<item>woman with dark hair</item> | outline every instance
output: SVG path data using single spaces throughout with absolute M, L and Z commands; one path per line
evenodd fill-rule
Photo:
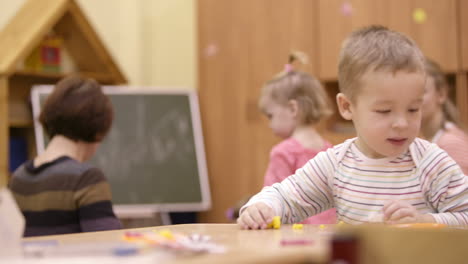
M 102 92 L 101 87 L 95 80 L 72 76 L 58 82 L 53 91 L 48 97 L 39 117 L 40 122 L 51 139 L 45 151 L 32 160 L 26 162 L 15 171 L 9 185 L 26 220 L 25 236 L 49 235 L 117 229 L 121 227 L 120 221 L 116 218 L 112 208 L 110 187 L 102 171 L 86 163 L 94 154 L 98 146 L 110 129 L 113 119 L 113 109 L 110 99 Z

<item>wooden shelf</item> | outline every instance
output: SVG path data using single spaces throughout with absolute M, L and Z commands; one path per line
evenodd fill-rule
M 43 78 L 46 79 L 60 79 L 64 77 L 65 75 L 66 74 L 58 73 L 40 72 L 28 70 L 20 70 L 13 73 L 14 76 L 23 77 Z
M 29 158 L 35 155 L 33 124 L 30 103 L 30 95 L 31 87 L 40 84 L 53 84 L 72 72 L 41 72 L 30 70 L 19 69 L 18 65 L 24 64 L 24 59 L 33 52 L 34 48 L 41 44 L 45 36 L 51 32 L 63 38 L 63 50 L 66 50 L 77 73 L 83 76 L 97 80 L 100 84 L 121 84 L 126 83 L 125 77 L 116 64 L 75 0 L 27 0 L 24 5 L 0 32 L 0 38 L 2 45 L 0 52 L 0 119 L 5 121 L 7 125 L 0 127 L 0 188 L 6 185 L 7 181 L 9 153 L 8 149 L 10 133 L 14 136 L 27 137 Z
M 114 78 L 111 74 L 94 72 L 78 72 L 62 73 L 42 72 L 26 70 L 21 70 L 13 73 L 13 76 L 16 76 L 24 78 L 30 78 L 43 79 L 55 82 L 70 74 L 74 74 L 74 73 L 91 78 L 92 78 L 101 83 L 104 84 L 115 83 Z
M 31 128 L 33 127 L 33 123 L 32 120 L 21 120 L 19 119 L 15 120 L 11 120 L 10 118 L 9 127 L 16 128 Z

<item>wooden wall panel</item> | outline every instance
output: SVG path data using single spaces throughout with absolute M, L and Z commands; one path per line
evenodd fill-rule
M 456 88 L 455 86 L 456 92 L 455 91 L 456 97 L 456 105 L 459 112 L 460 121 L 465 129 L 468 128 L 468 73 L 466 72 L 461 72 L 456 75 Z
M 8 152 L 8 148 L 9 144 L 8 140 L 9 136 L 9 124 L 8 118 L 9 114 L 8 103 L 8 79 L 4 76 L 0 76 L 0 116 L 4 117 L 0 122 L 0 157 L 9 157 Z M 8 178 L 8 158 L 0 158 L 0 189 L 5 186 L 6 186 Z
M 198 4 L 199 70 L 199 97 L 211 192 L 213 208 L 210 212 L 200 214 L 200 222 L 225 222 L 224 210 L 235 202 L 236 198 L 240 197 L 247 184 L 245 179 L 241 177 L 240 172 L 246 164 L 242 164 L 242 156 L 247 155 L 244 143 L 246 139 L 242 137 L 245 125 L 241 114 L 241 100 L 239 91 L 249 85 L 248 77 L 249 73 L 248 42 L 246 38 L 248 34 L 248 12 L 241 1 L 200 0 Z
M 259 191 L 263 183 L 263 177 L 268 160 L 269 150 L 268 148 L 278 141 L 272 134 L 269 128 L 267 120 L 261 113 L 258 108 L 258 100 L 263 83 L 282 70 L 287 58 L 290 48 L 291 37 L 289 33 L 291 25 L 290 14 L 290 9 L 285 1 L 276 1 L 260 0 L 258 1 L 252 1 L 249 15 L 251 19 L 251 30 L 247 39 L 249 43 L 249 62 L 250 66 L 249 79 L 249 87 L 243 91 L 243 97 L 246 105 L 243 108 L 243 114 L 247 119 L 248 127 L 246 132 L 250 135 L 248 144 L 249 146 L 247 167 L 244 176 L 249 179 L 249 184 L 246 195 L 254 194 Z
M 252 24 L 253 29 L 250 33 L 250 61 L 251 65 L 250 76 L 250 88 L 245 90 L 246 101 L 248 105 L 244 108 L 247 112 L 250 136 L 253 141 L 250 145 L 252 147 L 249 165 L 251 170 L 246 173 L 252 181 L 250 191 L 257 192 L 261 188 L 269 156 L 269 152 L 273 144 L 277 143 L 280 139 L 275 137 L 269 127 L 267 120 L 260 112 L 257 107 L 261 88 L 265 82 L 283 70 L 291 50 L 300 50 L 309 55 L 309 64 L 302 66 L 298 62 L 294 66 L 308 72 L 314 74 L 317 68 L 317 23 L 315 14 L 317 1 L 304 0 L 284 1 L 259 0 L 251 3 L 251 16 L 254 20 Z
M 457 32 L 456 9 L 456 0 L 443 1 L 439 0 L 379 0 L 375 1 L 367 0 L 342 1 L 338 0 L 319 0 L 320 17 L 319 21 L 320 47 L 320 77 L 325 80 L 333 80 L 337 78 L 337 68 L 338 56 L 342 41 L 352 31 L 365 25 L 380 24 L 408 35 L 416 41 L 424 53 L 441 64 L 444 69 L 449 72 L 455 72 L 457 68 Z M 426 20 L 422 23 L 416 23 L 413 18 L 413 13 L 416 8 L 422 8 L 426 14 Z M 350 15 L 343 12 L 343 3 L 349 3 L 351 8 Z
M 460 63 L 461 69 L 465 70 L 463 71 L 468 71 L 468 0 L 458 0 L 458 4 L 457 8 L 458 14 L 458 25 L 459 27 L 458 32 L 460 39 Z
M 328 81 L 337 79 L 337 71 L 339 54 L 343 40 L 354 30 L 367 25 L 376 24 L 384 24 L 387 20 L 387 1 L 383 0 L 352 0 L 348 1 L 338 0 L 318 0 L 318 6 L 319 14 L 318 33 L 320 66 L 318 66 L 319 70 L 319 77 L 323 80 Z
M 457 5 L 458 30 L 459 42 L 459 55 L 460 53 L 459 62 L 460 71 L 456 77 L 456 104 L 460 114 L 460 120 L 464 126 L 465 129 L 468 128 L 468 0 L 458 0 Z
M 444 1 L 438 0 L 396 0 L 392 1 L 387 1 L 388 5 L 389 19 L 387 26 L 394 30 L 404 33 L 414 39 L 425 55 L 438 62 L 445 71 L 450 72 L 454 72 L 458 69 L 457 32 L 456 7 L 456 0 L 448 0 Z M 426 19 L 421 23 L 417 23 L 413 17 L 413 12 L 418 8 L 423 9 L 426 14 Z
M 258 110 L 257 103 L 263 83 L 282 70 L 292 49 L 302 50 L 310 55 L 311 63 L 302 69 L 312 73 L 317 70 L 316 12 L 316 0 L 263 0 L 249 1 L 245 0 L 235 1 L 203 0 L 198 2 L 199 70 L 199 84 L 200 102 L 213 204 L 213 209 L 200 215 L 200 222 L 226 222 L 225 211 L 242 198 L 256 193 L 261 189 L 271 147 L 280 140 L 273 135 L 266 120 Z

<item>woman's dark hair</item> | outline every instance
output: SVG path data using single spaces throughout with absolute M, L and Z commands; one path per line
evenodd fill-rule
M 113 108 L 110 99 L 103 93 L 100 85 L 94 79 L 86 79 L 75 75 L 63 79 L 57 83 L 53 91 L 47 98 L 39 117 L 39 120 L 44 127 L 46 132 L 51 138 L 57 135 L 62 135 L 68 138 L 76 141 L 95 142 L 101 142 L 111 127 L 113 119 Z

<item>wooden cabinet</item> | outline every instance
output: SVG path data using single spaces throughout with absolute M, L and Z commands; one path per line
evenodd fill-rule
M 262 0 L 250 2 L 250 18 L 251 24 L 248 37 L 249 84 L 244 89 L 244 101 L 241 106 L 245 115 L 248 128 L 246 144 L 251 147 L 247 153 L 252 153 L 248 159 L 250 170 L 243 173 L 249 178 L 249 192 L 257 192 L 263 184 L 263 178 L 269 158 L 269 152 L 273 144 L 281 140 L 274 136 L 270 128 L 266 117 L 262 115 L 258 107 L 258 100 L 260 96 L 260 91 L 265 82 L 285 69 L 289 54 L 293 50 L 300 50 L 309 55 L 309 63 L 302 66 L 298 62 L 294 66 L 315 75 L 318 64 L 316 57 L 318 46 L 316 20 L 314 20 L 313 11 L 317 9 L 316 0 L 277 1 Z
M 457 15 L 456 0 L 394 0 L 390 1 L 386 1 L 388 5 L 387 9 L 389 13 L 388 20 L 385 25 L 394 30 L 404 33 L 413 39 L 418 45 L 425 55 L 438 62 L 445 71 L 450 72 L 455 72 L 458 68 L 458 54 Z M 419 24 L 414 17 L 418 12 L 419 10 L 423 18 Z
M 457 73 L 455 77 L 455 81 L 454 90 L 455 88 L 454 97 L 455 97 L 453 101 L 456 105 L 457 109 L 459 113 L 460 121 L 465 129 L 468 127 L 468 72 L 464 71 L 460 71 L 462 72 Z
M 338 55 L 342 42 L 350 32 L 365 25 L 380 24 L 405 34 L 414 39 L 425 55 L 440 63 L 445 71 L 455 72 L 458 68 L 457 4 L 456 0 L 352 0 L 348 1 L 338 0 L 319 0 L 319 23 L 320 59 L 319 76 L 324 80 L 332 80 L 337 78 L 337 71 Z M 414 19 L 415 13 L 419 11 L 422 17 L 420 20 Z
M 461 69 L 464 71 L 468 71 L 468 0 L 458 0 L 458 4 L 456 8 L 458 12 L 458 16 L 459 30 L 458 30 L 460 38 L 460 49 Z
M 318 30 L 319 50 L 319 59 L 320 63 L 318 76 L 325 81 L 337 80 L 338 59 L 343 40 L 354 30 L 366 25 L 375 24 L 384 24 L 387 19 L 387 12 L 384 0 L 353 0 L 349 1 L 337 0 L 318 0 L 319 5 L 316 13 L 319 19 Z
M 236 199 L 247 193 L 248 178 L 242 174 L 242 170 L 248 166 L 246 156 L 241 154 L 246 152 L 248 148 L 244 142 L 248 136 L 248 131 L 244 107 L 246 103 L 245 96 L 247 88 L 254 88 L 249 86 L 249 59 L 248 46 L 249 16 L 240 1 L 231 1 L 203 0 L 198 2 L 199 74 L 199 102 L 202 119 L 203 131 L 213 209 L 206 213 L 201 214 L 201 222 L 221 222 L 226 220 L 223 211 L 233 204 Z
M 272 134 L 265 117 L 258 110 L 257 103 L 263 83 L 284 69 L 289 53 L 294 48 L 308 53 L 311 61 L 302 69 L 315 74 L 317 67 L 317 28 L 315 12 L 317 1 L 313 0 L 285 1 L 274 0 L 236 1 L 200 0 L 198 4 L 199 52 L 199 97 L 213 204 L 213 210 L 201 214 L 201 222 L 226 222 L 225 211 L 240 199 L 258 192 L 262 185 L 271 147 L 280 140 Z
M 114 62 L 97 35 L 74 0 L 43 0 L 39 1 L 29 0 L 24 5 L 0 33 L 0 42 L 3 46 L 0 50 L 0 117 L 2 124 L 0 128 L 0 188 L 7 183 L 9 172 L 9 152 L 8 148 L 10 135 L 24 137 L 28 143 L 28 150 L 30 159 L 35 153 L 31 109 L 29 102 L 29 95 L 32 86 L 36 84 L 53 84 L 70 72 L 77 72 L 87 77 L 93 78 L 104 84 L 117 84 L 126 82 L 125 78 Z M 75 66 L 73 70 L 69 72 L 50 73 L 41 71 L 25 71 L 18 66 L 44 38 L 51 31 L 63 38 L 63 48 L 67 50 Z
M 458 23 L 459 27 L 458 31 L 460 39 L 459 43 L 460 45 L 459 49 L 460 55 L 460 69 L 456 77 L 456 102 L 460 115 L 461 122 L 465 125 L 465 129 L 468 125 L 468 0 L 458 0 L 456 8 L 458 12 Z

